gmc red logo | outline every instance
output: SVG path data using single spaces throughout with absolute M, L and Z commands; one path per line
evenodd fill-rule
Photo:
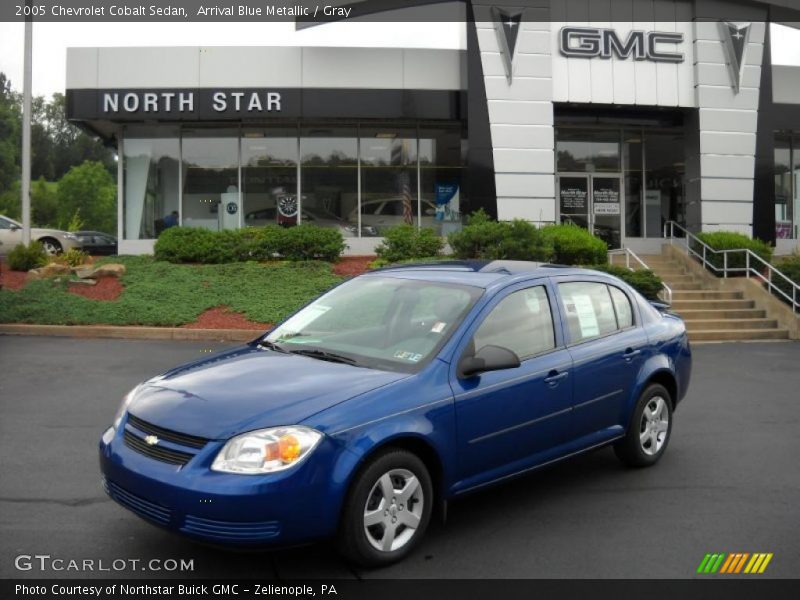
M 567 57 L 573 57 L 610 59 L 614 56 L 621 59 L 647 60 L 661 62 L 679 63 L 684 61 L 684 53 L 666 51 L 664 46 L 668 45 L 673 48 L 684 41 L 684 33 L 632 30 L 623 41 L 615 30 L 587 27 L 575 27 L 567 26 L 560 29 L 560 53 Z

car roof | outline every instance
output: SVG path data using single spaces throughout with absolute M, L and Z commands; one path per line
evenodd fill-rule
M 483 288 L 487 288 L 497 283 L 515 280 L 520 280 L 557 275 L 583 275 L 602 276 L 604 273 L 588 269 L 540 262 L 507 260 L 454 260 L 391 266 L 372 271 L 372 273 L 395 277 L 469 285 Z

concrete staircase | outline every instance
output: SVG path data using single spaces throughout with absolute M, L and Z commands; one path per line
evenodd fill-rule
M 746 298 L 743 291 L 714 290 L 699 277 L 691 273 L 682 262 L 664 255 L 640 255 L 641 259 L 672 289 L 672 311 L 680 315 L 686 323 L 690 340 L 694 342 L 709 342 L 789 339 L 789 329 L 780 327 L 777 320 L 768 317 L 765 310 L 758 309 L 754 300 Z M 613 262 L 624 267 L 624 256 L 616 255 Z

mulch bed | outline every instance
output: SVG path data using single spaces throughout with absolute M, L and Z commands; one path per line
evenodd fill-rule
M 70 283 L 68 287 L 68 292 L 93 300 L 102 301 L 112 301 L 117 299 L 124 289 L 118 278 L 111 276 L 97 278 L 97 283 L 93 286 L 84 284 L 74 283 Z
M 183 328 L 192 329 L 240 329 L 258 331 L 264 331 L 271 328 L 271 324 L 258 323 L 249 320 L 240 313 L 235 312 L 224 306 L 209 309 L 200 314 L 196 321 L 182 326 Z
M 23 271 L 10 271 L 6 261 L 2 260 L 0 263 L 0 283 L 3 289 L 14 290 L 18 290 L 24 286 L 27 273 Z
M 367 271 L 371 262 L 375 260 L 376 256 L 350 256 L 346 257 L 342 257 L 338 262 L 333 265 L 333 273 L 342 276 L 354 276 L 359 275 Z

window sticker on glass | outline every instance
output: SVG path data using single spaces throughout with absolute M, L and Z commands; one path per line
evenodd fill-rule
M 399 350 L 394 353 L 394 358 L 403 360 L 407 360 L 415 363 L 420 361 L 423 355 L 419 353 L 415 353 L 408 351 Z
M 581 331 L 581 336 L 585 338 L 596 336 L 600 334 L 599 326 L 590 295 L 578 294 L 571 297 L 579 323 Z
M 311 305 L 293 317 L 282 326 L 282 329 L 295 332 L 300 331 L 324 314 L 330 310 L 330 306 L 320 305 Z M 291 334 L 281 336 L 284 340 L 292 337 Z
M 446 322 L 437 322 L 432 326 L 431 331 L 433 333 L 440 333 L 444 330 L 446 326 Z

